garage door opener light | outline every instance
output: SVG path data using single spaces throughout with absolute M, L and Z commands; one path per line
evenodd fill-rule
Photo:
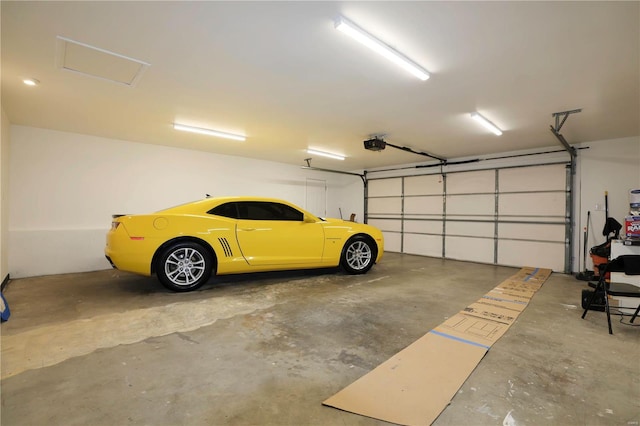
M 326 157 L 338 160 L 344 160 L 345 156 L 339 154 L 335 154 L 316 150 L 314 149 L 307 149 L 307 153 L 314 155 L 317 155 Z
M 234 134 L 210 129 L 195 127 L 174 123 L 173 126 L 175 130 L 179 130 L 184 131 L 201 134 L 217 137 L 225 138 L 240 141 L 245 141 L 247 136 Z
M 412 74 L 421 80 L 426 81 L 430 76 L 429 72 L 402 54 L 363 30 L 355 24 L 340 16 L 335 23 L 335 28 L 351 37 L 389 60 Z
M 476 112 L 475 112 L 470 114 L 471 117 L 493 133 L 497 135 L 502 135 L 502 131 L 497 126 L 487 119 L 478 113 Z

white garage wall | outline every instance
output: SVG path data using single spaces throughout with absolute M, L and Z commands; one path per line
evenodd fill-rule
M 352 212 L 363 218 L 363 183 L 358 177 L 302 169 L 298 166 L 118 140 L 13 125 L 11 127 L 9 252 L 8 267 L 12 278 L 103 269 L 110 268 L 103 254 L 105 236 L 114 213 L 145 213 L 202 198 L 208 193 L 213 196 L 236 195 L 250 195 L 282 198 L 305 207 L 306 178 L 321 179 L 327 181 L 327 216 L 339 217 L 339 207 L 346 219 Z
M 1 126 L 0 149 L 0 282 L 4 280 L 9 274 L 8 257 L 8 249 L 9 187 L 9 159 L 10 152 L 9 148 L 10 144 L 10 122 L 3 109 L 1 111 Z

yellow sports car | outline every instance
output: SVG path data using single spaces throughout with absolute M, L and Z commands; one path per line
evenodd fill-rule
M 148 276 L 155 274 L 164 286 L 175 291 L 188 291 L 196 289 L 208 281 L 212 273 L 218 275 L 269 271 L 332 267 L 341 266 L 347 273 L 364 274 L 383 256 L 383 233 L 375 227 L 344 220 L 320 218 L 286 201 L 271 198 L 221 197 L 200 200 L 146 215 L 114 215 L 111 228 L 107 235 L 105 255 L 114 268 Z

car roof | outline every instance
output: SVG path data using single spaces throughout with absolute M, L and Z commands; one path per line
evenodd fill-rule
M 158 211 L 157 213 L 177 214 L 196 213 L 204 213 L 217 206 L 229 202 L 247 201 L 270 202 L 275 202 L 289 205 L 303 211 L 305 210 L 285 200 L 275 198 L 248 196 L 226 196 L 224 197 L 208 197 L 204 199 L 190 202 L 183 204 Z

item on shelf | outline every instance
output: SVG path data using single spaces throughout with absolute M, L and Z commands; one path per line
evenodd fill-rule
M 630 208 L 630 212 L 629 212 L 631 216 L 640 216 L 640 189 L 634 189 L 629 191 L 629 196 Z
M 640 238 L 640 215 L 635 216 L 627 216 L 625 219 L 625 233 L 627 238 Z

